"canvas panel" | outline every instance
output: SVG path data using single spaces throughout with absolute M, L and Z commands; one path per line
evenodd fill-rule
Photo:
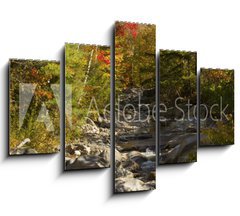
M 110 166 L 110 47 L 108 46 L 77 44 L 66 44 L 65 47 L 65 116 L 65 170 L 72 170 L 83 169 L 104 168 Z
M 9 154 L 12 155 L 35 154 L 41 154 L 54 153 L 59 151 L 60 141 L 60 113 L 59 109 L 60 89 L 60 63 L 55 61 L 28 60 L 14 59 L 10 59 L 9 64 L 9 121 L 10 125 L 9 138 Z
M 197 53 L 193 52 L 169 50 L 160 50 L 160 94 L 159 117 L 159 164 L 167 164 L 180 163 L 195 162 L 197 159 L 197 87 L 196 83 Z
M 115 27 L 115 116 L 115 159 L 114 192 L 121 192 L 144 191 L 155 189 L 155 176 L 156 170 L 155 165 L 156 161 L 155 146 L 155 131 L 156 127 L 155 116 L 155 87 L 156 59 L 155 49 L 156 25 L 124 22 L 116 22 Z
M 211 69 L 201 68 L 200 75 L 200 135 L 200 139 L 199 146 L 210 146 L 225 145 L 234 144 L 234 70 L 222 69 Z

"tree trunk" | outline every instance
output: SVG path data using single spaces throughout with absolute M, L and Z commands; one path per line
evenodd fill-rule
M 82 94 L 81 94 L 79 99 L 78 104 L 80 104 L 82 98 L 83 92 L 87 82 L 89 75 L 91 66 L 92 60 L 94 50 L 93 48 L 90 54 L 90 58 L 88 64 L 88 66 L 84 81 L 83 85 L 83 89 Z

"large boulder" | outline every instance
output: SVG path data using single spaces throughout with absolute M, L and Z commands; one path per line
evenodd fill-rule
M 81 156 L 73 160 L 67 160 L 66 163 L 66 170 L 83 169 L 97 168 L 101 168 L 105 167 L 100 163 L 100 158 L 96 156 Z
M 132 172 L 128 170 L 123 167 L 121 162 L 117 161 L 115 163 L 115 178 L 122 177 L 128 177 L 133 178 L 133 174 Z
M 125 192 L 136 191 L 140 191 L 149 190 L 149 186 L 146 186 L 144 182 L 138 179 L 127 177 L 123 177 L 115 179 L 115 191 L 118 192 Z
M 141 168 L 142 170 L 147 172 L 151 171 L 155 171 L 156 167 L 156 166 L 155 162 L 151 161 L 145 161 L 147 162 L 143 162 L 141 165 Z
M 139 164 L 132 160 L 128 160 L 124 162 L 123 163 L 123 167 L 128 170 L 134 173 L 138 172 L 140 169 L 140 168 Z
M 143 164 L 141 163 L 148 161 L 147 157 L 140 153 L 141 152 L 135 151 L 131 151 L 128 155 L 129 158 L 135 162 L 139 164 Z

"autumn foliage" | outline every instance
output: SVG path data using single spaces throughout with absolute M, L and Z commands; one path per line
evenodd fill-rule
M 60 139 L 60 114 L 57 100 L 60 98 L 60 63 L 55 61 L 24 60 L 11 59 L 9 68 L 10 90 L 9 96 L 10 98 L 10 152 L 16 149 L 19 145 L 22 142 L 26 139 L 30 139 L 30 142 L 26 144 L 25 148 L 31 149 L 40 154 L 43 153 L 53 153 L 59 151 Z M 48 113 L 53 130 L 48 130 L 47 125 L 43 122 L 39 121 L 39 116 L 43 105 Z M 26 94 L 29 94 L 29 89 L 22 89 L 21 86 L 26 84 L 34 86 L 34 90 L 30 97 L 30 101 L 24 99 Z M 20 124 L 20 120 L 19 113 L 24 111 L 22 110 L 26 109 L 26 113 L 23 120 L 22 124 Z M 55 85 L 56 91 L 51 87 Z
M 215 105 L 214 109 L 211 109 L 211 117 L 209 111 L 207 114 L 205 109 L 200 108 L 201 128 L 201 140 L 200 145 L 219 145 L 234 144 L 234 71 L 225 69 L 208 69 L 202 68 L 200 74 L 200 102 L 210 109 L 211 107 Z M 221 112 L 221 107 L 224 112 Z M 218 119 L 216 121 L 212 119 Z
M 101 62 L 102 62 L 108 65 L 110 64 L 110 58 L 109 53 L 107 53 L 104 51 L 100 51 L 98 55 L 97 56 L 98 61 Z
M 119 89 L 125 89 L 133 87 L 154 88 L 155 72 L 155 26 L 153 25 L 123 22 L 116 22 L 115 47 L 115 67 L 116 89 L 117 93 L 122 91 Z
M 84 125 L 91 120 L 97 124 L 99 117 L 103 117 L 105 107 L 110 101 L 110 47 L 106 46 L 75 44 L 65 44 L 65 56 L 66 62 L 65 66 L 66 86 L 70 86 L 72 90 L 72 94 L 70 98 L 67 97 L 68 93 L 66 89 L 65 103 L 69 105 L 72 109 L 71 119 L 66 115 L 66 144 L 73 143 L 79 139 L 84 138 L 85 134 Z M 111 110 L 109 106 L 107 110 Z M 66 112 L 68 112 L 66 107 Z

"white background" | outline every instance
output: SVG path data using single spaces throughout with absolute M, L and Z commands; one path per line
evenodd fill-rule
M 240 33 L 239 28 L 240 14 L 238 0 L 217 1 L 169 0 L 164 1 L 156 0 L 135 1 L 131 0 L 108 1 L 100 0 L 52 1 L 48 0 L 34 1 L 0 0 L 0 25 L 1 29 L 0 38 L 0 128 L 0 215 L 87 215 L 163 215 L 193 215 L 197 216 L 214 215 L 240 215 L 240 165 L 239 124 L 240 118 L 238 110 L 240 93 L 239 83 L 240 79 Z M 194 164 L 163 166 L 157 168 L 157 190 L 151 192 L 116 195 L 112 195 L 111 180 L 111 169 L 62 173 L 62 154 L 42 156 L 16 157 L 11 158 L 6 156 L 7 142 L 7 63 L 9 58 L 54 59 L 60 60 L 60 54 L 65 42 L 110 44 L 112 25 L 117 20 L 153 23 L 157 25 L 157 48 L 190 50 L 198 52 L 198 67 L 212 67 L 231 68 L 235 69 L 235 145 L 222 148 L 198 149 L 198 162 Z

